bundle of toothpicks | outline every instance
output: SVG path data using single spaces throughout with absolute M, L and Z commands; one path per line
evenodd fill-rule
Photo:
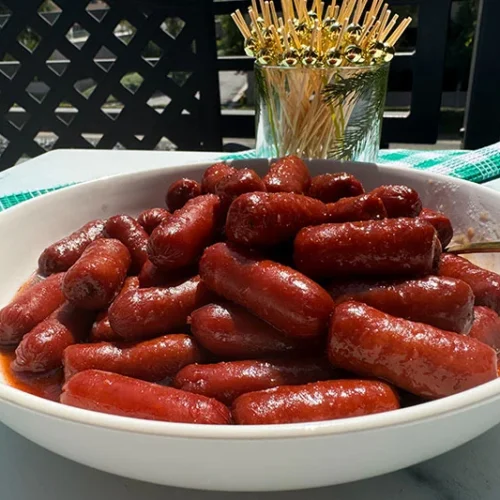
M 295 154 L 307 157 L 326 158 L 356 148 L 351 139 L 360 140 L 362 136 L 350 137 L 349 144 L 341 145 L 346 142 L 345 133 L 359 97 L 363 91 L 362 74 L 368 75 L 365 83 L 373 82 L 373 77 L 379 68 L 385 68 L 394 56 L 396 44 L 412 21 L 410 17 L 401 20 L 380 0 L 344 0 L 338 3 L 334 0 L 328 5 L 324 1 L 281 0 L 281 12 L 277 11 L 273 1 L 252 0 L 246 19 L 239 9 L 231 16 L 244 37 L 246 54 L 256 60 L 256 69 L 259 73 L 260 97 L 265 99 L 276 155 Z M 350 78 L 353 82 L 352 92 L 348 92 Z M 340 78 L 342 85 L 335 87 Z

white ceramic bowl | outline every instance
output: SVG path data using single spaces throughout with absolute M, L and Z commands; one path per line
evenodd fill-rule
M 202 489 L 244 491 L 282 490 L 316 487 L 358 480 L 404 468 L 452 449 L 474 438 L 500 422 L 500 379 L 451 397 L 388 413 L 327 422 L 272 426 L 210 426 L 156 422 L 112 416 L 65 406 L 38 398 L 0 383 L 0 419 L 11 428 L 32 441 L 65 457 L 98 469 L 128 477 L 167 485 Z M 31 273 L 43 248 L 91 219 L 121 213 L 137 214 L 146 207 L 163 206 L 165 191 L 170 182 L 182 176 L 200 178 L 208 163 L 125 175 L 87 183 L 33 200 L 0 214 L 2 283 L 0 287 L 0 304 L 7 303 L 17 288 Z M 469 228 L 475 228 L 475 237 L 498 237 L 496 221 L 500 218 L 500 193 L 469 183 L 413 170 L 362 164 L 338 164 L 326 161 L 314 161 L 309 164 L 313 174 L 346 170 L 357 176 L 368 189 L 387 183 L 406 184 L 418 190 L 426 206 L 444 210 L 451 218 L 458 232 L 466 233 Z M 256 160 L 243 162 L 263 174 L 268 162 Z M 485 263 L 492 269 L 498 264 L 492 258 Z

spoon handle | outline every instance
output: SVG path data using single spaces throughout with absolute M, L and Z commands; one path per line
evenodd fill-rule
M 447 253 L 456 254 L 484 253 L 496 253 L 500 252 L 500 241 L 493 241 L 491 242 L 480 242 L 454 246 L 451 247 L 446 250 Z

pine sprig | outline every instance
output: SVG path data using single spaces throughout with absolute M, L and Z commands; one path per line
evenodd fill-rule
M 345 124 L 344 133 L 334 137 L 327 156 L 342 160 L 349 160 L 356 156 L 355 153 L 363 147 L 365 141 L 371 134 L 371 130 L 380 119 L 380 114 L 383 110 L 387 83 L 387 74 L 379 69 L 373 72 L 360 74 L 345 78 L 340 75 L 336 75 L 335 81 L 325 87 L 323 93 L 325 103 L 338 105 L 338 103 L 348 101 L 348 105 L 354 109 L 354 113 L 350 115 L 350 120 Z M 368 104 L 361 106 L 363 100 Z M 377 137 L 377 143 L 381 139 Z

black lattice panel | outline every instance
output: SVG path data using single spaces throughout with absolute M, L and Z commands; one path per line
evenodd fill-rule
M 167 142 L 172 148 L 221 150 L 220 123 L 220 101 L 216 63 L 216 48 L 212 6 L 212 0 L 173 0 L 159 6 L 139 0 L 0 0 L 0 151 L 0 170 L 13 165 L 21 158 L 39 155 L 49 147 L 152 149 Z

